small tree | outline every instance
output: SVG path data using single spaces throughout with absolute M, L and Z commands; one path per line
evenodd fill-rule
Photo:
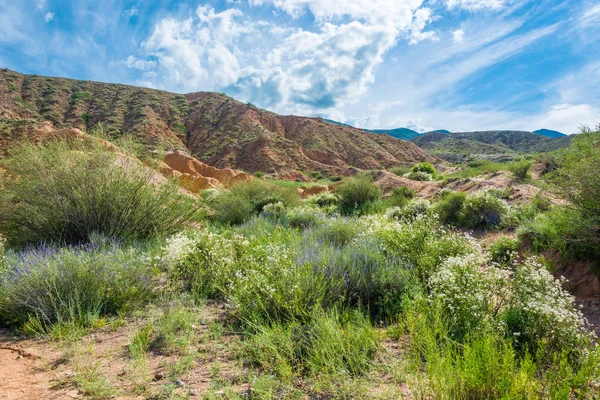
M 574 138 L 570 147 L 561 153 L 562 165 L 550 175 L 550 179 L 558 193 L 566 199 L 576 208 L 585 215 L 589 217 L 600 219 L 600 132 L 592 132 L 585 128 L 585 131 Z

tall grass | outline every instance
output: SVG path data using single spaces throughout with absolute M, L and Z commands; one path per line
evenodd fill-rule
M 10 157 L 4 164 L 9 172 L 9 177 L 3 181 L 5 186 L 0 197 L 0 230 L 4 233 L 10 244 L 18 246 L 47 242 L 75 244 L 88 241 L 94 232 L 128 241 L 172 234 L 199 216 L 199 209 L 193 199 L 179 193 L 176 184 L 152 184 L 154 172 L 125 155 L 119 155 L 93 140 L 85 141 L 54 141 L 40 146 L 26 143 L 11 152 Z
M 258 326 L 244 346 L 246 358 L 267 372 L 289 381 L 300 375 L 317 376 L 324 374 L 354 376 L 366 374 L 371 369 L 371 362 L 377 352 L 376 334 L 370 323 L 359 313 L 353 312 L 341 314 L 334 312 L 327 313 L 320 311 L 307 323 L 292 322 Z

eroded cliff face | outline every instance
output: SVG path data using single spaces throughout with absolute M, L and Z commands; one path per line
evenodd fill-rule
M 40 122 L 49 121 L 56 130 L 75 128 L 89 132 L 100 125 L 108 138 L 128 137 L 141 144 L 149 151 L 160 147 L 169 151 L 186 150 L 202 162 L 221 169 L 226 168 L 290 175 L 290 171 L 320 171 L 332 174 L 350 175 L 357 169 L 378 169 L 438 159 L 426 153 L 414 144 L 387 136 L 369 133 L 359 129 L 328 123 L 319 118 L 282 116 L 239 102 L 219 93 L 201 92 L 184 95 L 132 86 L 26 75 L 3 69 L 0 73 L 0 151 L 24 136 L 30 125 L 39 126 Z

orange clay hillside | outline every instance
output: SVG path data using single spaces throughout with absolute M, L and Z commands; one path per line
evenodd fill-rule
M 220 169 L 207 165 L 181 151 L 177 150 L 166 155 L 160 165 L 159 169 L 164 176 L 171 177 L 175 177 L 179 179 L 183 186 L 192 192 L 196 193 L 203 189 L 214 188 L 221 185 L 227 186 L 238 182 L 250 180 L 252 177 L 246 173 L 228 168 Z
M 152 179 L 153 183 L 164 181 L 165 177 L 178 179 L 182 187 L 193 193 L 197 193 L 201 190 L 221 186 L 228 186 L 241 181 L 246 181 L 253 178 L 246 173 L 228 168 L 221 169 L 209 166 L 192 157 L 184 151 L 175 150 L 166 154 L 163 159 L 154 167 L 161 173 L 155 172 Z M 33 123 L 24 125 L 24 129 L 17 134 L 10 136 L 10 143 L 15 144 L 23 140 L 27 140 L 33 143 L 41 143 L 57 139 L 66 140 L 93 140 L 99 142 L 108 150 L 118 153 L 120 162 L 125 166 L 130 162 L 141 163 L 134 155 L 106 140 L 89 135 L 76 128 L 55 129 L 51 122 L 46 121 L 38 125 Z

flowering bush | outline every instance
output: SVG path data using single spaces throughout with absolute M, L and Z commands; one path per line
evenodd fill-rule
M 261 215 L 266 218 L 272 221 L 278 221 L 285 213 L 285 205 L 280 201 L 274 203 L 270 203 L 264 206 Z
M 497 229 L 502 225 L 503 219 L 507 212 L 508 208 L 504 201 L 486 192 L 483 192 L 466 197 L 462 211 L 461 220 L 464 226 L 472 228 Z
M 431 292 L 431 300 L 442 305 L 445 314 L 450 317 L 451 334 L 456 338 L 460 338 L 477 333 L 487 327 L 497 330 L 502 330 L 515 344 L 517 349 L 528 351 L 538 357 L 544 357 L 548 354 L 567 354 L 571 360 L 577 360 L 582 357 L 594 337 L 586 328 L 586 320 L 574 306 L 574 298 L 562 288 L 561 281 L 554 278 L 539 262 L 536 258 L 531 258 L 516 266 L 515 272 L 488 264 L 480 255 L 472 254 L 467 256 L 448 258 L 428 281 Z
M 406 178 L 417 181 L 431 181 L 433 180 L 433 176 L 429 173 L 421 171 L 412 171 L 404 175 Z
M 290 210 L 286 213 L 287 222 L 290 227 L 304 229 L 316 226 L 321 224 L 326 218 L 326 216 L 324 212 L 316 208 L 307 206 L 300 206 L 302 207 L 297 207 Z
M 386 210 L 385 217 L 393 219 L 412 219 L 416 218 L 420 216 L 430 216 L 432 209 L 430 202 L 426 200 L 422 199 L 416 199 L 411 201 L 403 207 L 392 207 Z
M 491 261 L 498 264 L 503 267 L 507 267 L 513 264 L 516 260 L 518 256 L 519 248 L 520 243 L 518 238 L 513 238 L 502 236 L 495 241 L 490 247 L 489 250 Z
M 222 296 L 222 292 L 236 266 L 235 264 L 236 250 L 248 242 L 237 237 L 229 238 L 206 231 L 199 231 L 192 237 L 179 236 L 174 238 L 167 244 L 166 253 L 163 257 L 163 262 L 172 262 L 171 274 L 174 280 L 181 283 L 184 288 L 200 298 L 213 298 Z
M 455 338 L 462 338 L 466 336 L 475 334 L 487 326 L 496 311 L 502 303 L 501 299 L 506 295 L 504 291 L 507 287 L 506 283 L 509 277 L 509 272 L 490 267 L 482 268 L 485 261 L 480 254 L 469 254 L 465 256 L 448 258 L 430 278 L 428 283 L 431 291 L 431 300 L 439 302 L 450 319 L 451 333 Z
M 549 271 L 541 264 L 537 258 L 533 257 L 518 265 L 511 281 L 511 293 L 506 310 L 502 316 L 509 336 L 513 338 L 518 348 L 527 349 L 534 353 L 544 346 L 541 351 L 555 353 L 566 353 L 572 358 L 578 359 L 584 354 L 595 335 L 586 330 L 586 321 L 580 311 L 575 308 L 575 298 L 562 288 L 564 279 L 555 279 Z
M 410 267 L 424 285 L 430 276 L 447 258 L 474 253 L 479 251 L 477 243 L 472 237 L 442 228 L 435 217 L 419 216 L 411 220 L 391 220 L 385 217 L 371 216 L 366 219 L 365 227 L 363 231 L 363 235 L 372 235 L 380 240 L 385 251 L 395 255 L 407 262 Z
M 333 193 L 328 192 L 321 193 L 311 196 L 306 200 L 309 205 L 314 205 L 320 207 L 324 207 L 337 206 L 339 202 L 339 197 Z
M 147 266 L 149 261 L 143 253 L 133 247 L 122 247 L 119 243 L 94 241 L 86 246 L 59 248 L 45 246 L 27 249 L 7 260 L 6 271 L 0 283 L 3 296 L 0 306 L 0 314 L 9 325 L 20 326 L 33 318 L 40 328 L 46 328 L 56 322 L 74 322 L 84 325 L 92 318 L 108 314 L 113 314 L 143 302 L 151 296 L 152 284 Z

